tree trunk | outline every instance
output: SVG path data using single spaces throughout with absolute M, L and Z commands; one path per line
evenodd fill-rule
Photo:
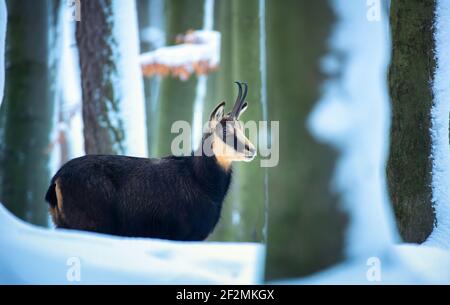
M 231 15 L 232 1 L 217 0 L 215 4 L 215 29 L 221 33 L 220 65 L 218 70 L 215 74 L 213 79 L 208 82 L 207 102 L 205 104 L 205 109 L 203 119 L 206 122 L 209 118 L 211 110 L 221 101 L 226 101 L 226 108 L 231 109 L 235 98 L 236 90 L 233 83 L 232 69 L 232 22 L 233 16 Z M 235 202 L 237 196 L 235 192 L 235 186 L 236 182 L 233 178 L 232 184 L 224 203 L 220 220 L 214 231 L 208 239 L 212 241 L 232 241 L 237 240 L 239 233 L 238 228 L 233 226 L 232 218 L 235 207 L 233 203 Z
M 233 0 L 232 4 L 233 28 L 232 38 L 233 70 L 233 80 L 244 81 L 248 83 L 249 89 L 247 99 L 249 105 L 248 109 L 241 119 L 245 122 L 250 121 L 258 122 L 262 121 L 261 90 L 260 57 L 259 41 L 260 37 L 259 22 L 259 0 L 251 0 L 245 1 Z M 263 232 L 265 217 L 265 212 L 264 207 L 265 197 L 264 170 L 260 165 L 260 158 L 259 156 L 249 163 L 239 162 L 234 164 L 235 187 L 232 191 L 237 193 L 238 197 L 234 201 L 235 208 L 233 213 L 237 213 L 239 221 L 234 223 L 231 228 L 239 230 L 237 236 L 239 241 L 249 241 L 264 242 Z M 229 86 L 233 86 L 233 90 L 229 91 L 235 94 L 236 90 L 235 86 L 231 81 Z M 252 143 L 258 143 L 258 138 L 250 138 Z
M 259 0 L 253 0 L 241 1 L 233 0 L 231 1 L 217 1 L 217 28 L 222 33 L 220 69 L 215 77 L 216 85 L 210 85 L 210 89 L 215 88 L 218 93 L 215 104 L 222 100 L 227 100 L 227 108 L 231 109 L 236 98 L 236 87 L 233 81 L 244 81 L 248 83 L 249 88 L 247 100 L 250 106 L 242 118 L 244 122 L 253 120 L 257 123 L 262 120 L 261 91 L 260 59 L 259 40 L 260 36 L 259 21 Z M 260 242 L 264 241 L 263 231 L 265 223 L 265 195 L 264 170 L 260 165 L 260 158 L 258 157 L 250 163 L 241 163 L 237 162 L 233 164 L 233 181 L 223 208 L 221 219 L 210 240 L 240 241 L 253 241 Z M 258 139 L 251 139 L 256 145 Z
M 4 129 L 5 113 L 4 109 L 3 102 L 5 79 L 4 80 L 5 74 L 5 51 L 6 33 L 7 15 L 7 11 L 6 4 L 5 0 L 0 0 L 0 139 L 4 139 Z M 0 141 L 0 201 L 1 199 L 2 189 L 2 185 L 3 167 L 1 161 L 2 154 L 4 141 Z
M 275 279 L 305 276 L 335 263 L 343 258 L 343 251 L 346 217 L 339 209 L 339 197 L 331 191 L 331 179 L 333 175 L 337 154 L 329 147 L 319 143 L 313 138 L 307 128 L 306 123 L 311 111 L 320 98 L 321 88 L 324 77 L 320 68 L 321 59 L 327 52 L 327 40 L 331 32 L 334 16 L 327 0 L 305 1 L 287 0 L 281 5 L 276 1 L 267 1 L 267 11 L 266 23 L 267 27 L 268 85 L 269 115 L 271 120 L 280 121 L 279 148 L 279 166 L 269 169 L 269 196 L 270 200 L 266 266 L 266 279 Z
M 57 61 L 59 57 L 59 39 L 60 1 L 40 1 L 25 0 L 21 1 L 7 1 L 8 6 L 7 65 L 4 107 L 4 118 L 3 145 L 1 163 L 3 170 L 1 196 L 0 200 L 15 214 L 25 220 L 35 224 L 48 225 L 48 218 L 47 207 L 44 201 L 45 192 L 50 178 L 49 165 L 51 150 L 50 136 L 54 118 L 55 90 L 57 79 Z
M 197 80 L 194 74 L 187 82 L 176 79 L 169 76 L 162 81 L 159 104 L 160 104 L 159 130 L 157 156 L 160 157 L 171 154 L 171 143 L 174 136 L 171 132 L 171 126 L 176 121 L 182 120 L 188 122 L 192 127 L 193 108 L 195 97 Z M 194 30 L 202 28 L 204 1 L 194 0 L 186 0 L 182 1 L 174 0 L 169 0 L 165 2 L 166 22 L 166 40 L 169 45 L 174 43 L 177 34 L 181 34 L 190 30 Z
M 97 1 L 83 1 L 81 7 L 82 21 L 77 23 L 76 38 L 79 51 L 82 85 L 83 115 L 84 128 L 85 150 L 87 154 L 125 154 L 124 139 L 124 130 L 123 121 L 119 114 L 120 90 L 116 85 L 117 79 L 117 43 L 114 39 L 113 32 L 113 9 L 111 1 L 105 0 Z
M 432 89 L 429 82 L 433 79 L 435 63 L 434 56 L 433 24 L 435 11 L 435 0 L 412 0 L 410 1 L 392 1 L 390 15 L 393 49 L 389 78 L 389 83 L 392 105 L 391 148 L 387 171 L 391 199 L 393 203 L 399 231 L 404 240 L 408 242 L 423 242 L 429 235 L 433 229 L 434 213 L 432 205 L 431 182 L 432 167 L 430 158 L 431 152 L 431 138 L 430 134 L 431 120 L 430 114 L 433 96 Z
M 159 47 L 163 46 L 165 40 L 163 36 L 164 24 L 164 0 L 137 0 L 138 9 L 138 13 L 141 49 L 141 53 L 152 51 Z M 157 152 L 156 148 L 158 143 L 159 111 L 159 105 L 158 100 L 161 81 L 161 76 L 154 76 L 150 78 L 146 77 L 143 78 L 145 96 L 146 114 L 147 137 L 148 149 L 149 155 L 154 156 Z
M 0 21 L 1 19 L 0 26 L 0 109 L 3 101 L 4 89 L 5 64 L 5 46 L 6 34 L 7 12 L 5 0 L 0 0 Z M 1 117 L 1 112 L 0 115 Z M 1 124 L 0 127 L 1 129 Z

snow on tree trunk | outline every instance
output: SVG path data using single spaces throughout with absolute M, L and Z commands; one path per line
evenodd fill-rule
M 292 229 L 292 225 L 279 222 L 278 226 L 286 225 L 290 230 L 285 233 L 297 240 L 296 235 L 302 235 L 317 249 L 321 249 L 316 244 L 327 243 L 334 259 L 344 256 L 347 260 L 352 262 L 363 270 L 371 257 L 387 259 L 387 254 L 396 237 L 393 216 L 388 202 L 385 175 L 385 167 L 388 139 L 389 113 L 386 78 L 386 74 L 389 55 L 389 45 L 387 29 L 387 17 L 380 10 L 380 19 L 374 22 L 370 21 L 363 12 L 367 11 L 366 3 L 361 1 L 349 6 L 346 0 L 331 1 L 337 20 L 330 41 L 331 52 L 321 60 L 322 68 L 330 77 L 322 86 L 321 98 L 308 118 L 308 126 L 316 139 L 331 146 L 339 154 L 335 165 L 327 165 L 334 167 L 331 184 L 312 182 L 311 187 L 324 191 L 330 188 L 339 195 L 340 200 L 335 200 L 334 216 L 330 213 L 323 216 L 319 213 L 311 216 L 292 213 L 288 216 L 292 223 L 298 221 L 298 225 Z M 294 248 L 290 252 L 300 260 L 310 244 L 301 244 L 286 238 L 283 249 Z M 283 266 L 284 262 L 281 258 L 274 260 L 271 254 L 271 230 L 279 230 L 273 226 L 269 226 L 267 271 L 273 270 L 271 263 Z M 299 188 L 321 172 L 312 170 L 306 181 L 297 178 L 293 183 Z M 300 230 L 302 222 L 319 223 L 310 230 Z M 347 214 L 348 223 L 343 233 L 343 222 L 338 223 L 342 212 Z M 355 276 L 359 282 L 367 281 L 365 271 Z M 305 146 L 299 146 L 297 155 L 301 158 L 307 149 Z M 303 82 L 307 88 L 313 72 L 299 83 L 299 87 Z M 314 155 L 309 159 L 305 158 L 303 166 L 309 166 L 315 159 Z M 290 268 L 296 268 L 299 277 L 302 273 L 298 263 Z M 321 226 L 327 226 L 328 234 L 317 234 L 322 231 Z M 335 238 L 342 244 L 330 247 Z M 318 201 L 311 200 L 304 204 L 318 205 Z M 291 276 L 295 272 L 283 270 L 284 274 Z M 325 253 L 315 252 L 319 259 Z M 329 221 L 336 222 L 336 226 L 329 225 Z M 271 75 L 270 60 L 269 62 L 269 80 Z M 310 262 L 317 265 L 312 256 Z M 306 37 L 318 37 L 318 35 L 307 35 Z M 330 205 L 327 212 L 334 211 Z M 278 271 L 277 278 L 284 275 Z M 318 18 L 313 14 L 308 14 L 313 18 Z M 277 216 L 270 213 L 269 218 Z M 271 194 L 277 190 L 271 189 Z M 317 28 L 304 26 L 303 28 Z M 296 159 L 293 155 L 290 160 Z M 274 207 L 277 203 L 271 202 Z
M 193 119 L 192 120 L 193 123 L 192 128 L 192 145 L 194 150 L 197 150 L 201 143 L 201 140 L 204 122 L 203 120 L 204 114 L 208 113 L 208 109 L 204 109 L 207 92 L 208 84 L 208 77 L 205 73 L 204 75 L 199 75 L 198 78 L 196 90 L 196 95 L 194 103 Z M 202 31 L 209 32 L 213 31 L 214 21 L 214 10 L 215 0 L 204 0 L 204 9 L 203 24 Z M 217 47 L 217 52 L 220 52 L 219 47 Z M 220 37 L 218 42 L 220 47 Z M 215 56 L 214 53 L 210 55 Z
M 338 17 L 338 22 L 330 41 L 332 52 L 324 59 L 323 66 L 334 77 L 327 83 L 321 101 L 315 108 L 310 118 L 309 125 L 314 135 L 320 140 L 330 144 L 340 153 L 333 177 L 333 189 L 342 194 L 341 208 L 349 214 L 348 226 L 345 237 L 345 247 L 346 257 L 364 266 L 370 257 L 382 257 L 397 238 L 392 211 L 387 194 L 385 168 L 388 146 L 389 108 L 386 79 L 390 48 L 388 29 L 388 19 L 383 10 L 379 10 L 379 20 L 369 19 L 370 6 L 362 1 L 349 6 L 346 0 L 333 1 L 333 7 Z M 368 12 L 367 15 L 360 12 Z
M 119 55 L 118 62 L 118 74 L 120 79 L 122 90 L 121 115 L 124 121 L 126 153 L 133 156 L 139 156 L 144 157 L 148 156 L 147 134 L 145 108 L 144 90 L 140 65 L 139 54 L 139 40 L 137 14 L 135 1 L 123 0 L 117 0 L 113 2 L 115 25 L 113 35 L 117 38 Z
M 449 133 L 450 93 L 450 2 L 446 0 L 437 0 L 436 5 L 436 20 L 434 28 L 435 32 L 434 36 L 435 42 L 436 66 L 433 85 L 434 102 L 431 110 L 432 124 L 431 134 L 432 140 L 432 157 L 433 175 L 432 180 L 433 202 L 436 213 L 436 226 L 425 244 L 437 246 L 450 250 L 450 156 Z
M 59 36 L 60 6 L 60 1 L 50 1 L 40 2 L 29 0 L 27 1 L 8 1 L 8 31 L 7 35 L 8 45 L 7 53 L 8 69 L 6 75 L 4 107 L 4 128 L 2 142 L 3 146 L 1 160 L 3 171 L 0 184 L 2 187 L 0 199 L 13 213 L 30 222 L 42 225 L 48 225 L 48 218 L 47 207 L 44 201 L 44 195 L 50 179 L 50 171 L 49 166 L 51 151 L 51 141 L 50 136 L 52 131 L 54 118 L 54 109 L 58 79 L 57 72 L 58 60 L 60 56 Z
M 430 157 L 431 153 L 431 136 L 429 131 L 431 127 L 431 109 L 433 101 L 433 93 L 430 84 L 435 70 L 433 28 L 435 9 L 435 0 L 415 0 L 413 1 L 392 1 L 391 6 L 391 22 L 393 51 L 389 77 L 389 82 L 392 105 L 391 150 L 387 169 L 390 194 L 394 209 L 399 230 L 405 242 L 423 242 L 432 231 L 435 218 L 432 204 L 431 181 L 432 165 Z
M 76 46 L 75 35 L 76 22 L 68 22 L 73 18 L 71 10 L 65 10 L 64 13 L 65 22 L 63 22 L 62 35 L 63 44 L 62 49 L 61 65 L 60 69 L 62 69 L 61 78 L 59 109 L 58 109 L 60 118 L 58 127 L 59 131 L 59 137 L 63 137 L 66 143 L 60 145 L 65 145 L 66 147 L 61 147 L 61 151 L 65 149 L 67 154 L 65 157 L 61 152 L 58 162 L 55 166 L 54 171 L 58 170 L 59 167 L 70 159 L 85 155 L 83 131 L 82 106 L 82 93 L 80 76 L 79 59 L 78 50 Z
M 281 5 L 275 1 L 267 1 L 267 17 L 268 95 L 270 120 L 280 121 L 280 154 L 278 167 L 269 169 L 269 195 L 270 201 L 266 272 L 267 279 L 275 279 L 304 276 L 337 262 L 343 257 L 346 217 L 339 207 L 337 194 L 331 190 L 331 180 L 336 161 L 336 152 L 327 145 L 322 144 L 312 137 L 305 123 L 320 96 L 322 84 L 325 77 L 320 70 L 321 58 L 326 55 L 327 47 L 326 43 L 331 31 L 334 16 L 327 1 L 304 1 L 288 0 Z
M 147 156 L 147 148 L 143 88 L 139 62 L 139 50 L 135 2 L 123 0 L 115 1 L 101 0 L 97 1 L 84 1 L 81 6 L 81 21 L 77 23 L 76 37 L 79 50 L 83 95 L 83 112 L 85 147 L 86 153 L 91 154 L 99 153 L 106 154 L 124 154 L 138 156 Z
M 171 144 L 174 135 L 171 132 L 172 125 L 175 121 L 182 120 L 188 122 L 192 127 L 193 112 L 197 80 L 194 76 L 184 81 L 170 77 L 166 77 L 162 82 L 161 87 L 159 105 L 160 103 L 160 114 L 159 119 L 157 156 L 160 157 L 171 154 Z M 166 40 L 168 44 L 173 44 L 177 35 L 185 32 L 191 29 L 198 29 L 202 27 L 204 1 L 192 0 L 186 0 L 182 1 L 174 0 L 169 0 L 165 2 L 166 22 Z

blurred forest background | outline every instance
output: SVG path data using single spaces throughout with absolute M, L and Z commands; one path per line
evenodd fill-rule
M 246 81 L 249 85 L 249 109 L 242 120 L 280 121 L 279 147 L 279 165 L 273 168 L 260 168 L 258 159 L 248 164 L 235 164 L 233 184 L 225 203 L 221 220 L 210 240 L 269 242 L 270 277 L 309 274 L 341 260 L 344 254 L 344 234 L 349 216 L 336 204 L 341 199 L 329 187 L 337 156 L 336 151 L 316 141 L 307 128 L 307 119 L 319 99 L 326 79 L 340 77 L 339 71 L 325 72 L 323 59 L 329 52 L 329 38 L 338 21 L 330 1 L 324 0 L 150 0 L 82 1 L 79 12 L 73 1 L 43 0 L 9 0 L 6 51 L 6 72 L 5 97 L 0 109 L 0 201 L 22 219 L 41 226 L 50 226 L 44 195 L 51 177 L 59 167 L 69 159 L 85 154 L 105 153 L 157 157 L 168 156 L 173 136 L 170 129 L 173 121 L 186 120 L 195 126 L 207 120 L 209 113 L 218 102 L 225 100 L 229 108 L 235 98 L 234 80 Z M 387 170 L 392 201 L 400 233 L 405 242 L 422 242 L 431 232 L 434 221 L 430 185 L 430 111 L 432 96 L 428 81 L 434 67 L 432 29 L 434 0 L 391 1 L 390 13 L 392 52 L 391 67 L 385 78 L 390 85 L 393 116 L 390 159 Z M 220 33 L 219 62 L 214 62 L 214 55 L 189 56 L 189 44 L 204 43 L 202 33 Z M 155 53 L 162 50 L 176 55 L 173 63 Z M 163 48 L 183 44 L 182 52 L 177 53 Z M 193 146 L 199 141 L 199 128 L 193 128 Z M 344 54 L 335 54 L 340 61 L 346 61 Z M 270 135 L 263 134 L 261 141 L 270 141 Z M 388 2 L 383 0 L 382 10 L 388 10 Z M 367 10 L 360 13 L 365 18 Z

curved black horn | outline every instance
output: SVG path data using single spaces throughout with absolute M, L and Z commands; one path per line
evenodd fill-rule
M 240 109 L 241 100 L 242 96 L 242 86 L 240 82 L 235 82 L 238 86 L 238 95 L 236 99 L 235 103 L 232 110 L 230 114 L 231 117 L 236 117 Z
M 247 95 L 248 87 L 247 83 L 243 83 L 243 84 L 245 88 L 244 87 L 244 92 L 241 100 L 239 109 L 237 113 L 238 115 L 240 111 L 241 111 L 245 101 Z

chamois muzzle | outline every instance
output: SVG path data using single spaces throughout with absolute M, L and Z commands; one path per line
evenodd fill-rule
M 248 88 L 247 83 L 234 82 L 238 85 L 238 95 L 234 106 L 230 114 L 230 117 L 234 118 L 238 118 L 240 112 L 244 103 L 247 93 Z M 244 91 L 243 93 L 242 86 L 243 85 L 245 86 Z

